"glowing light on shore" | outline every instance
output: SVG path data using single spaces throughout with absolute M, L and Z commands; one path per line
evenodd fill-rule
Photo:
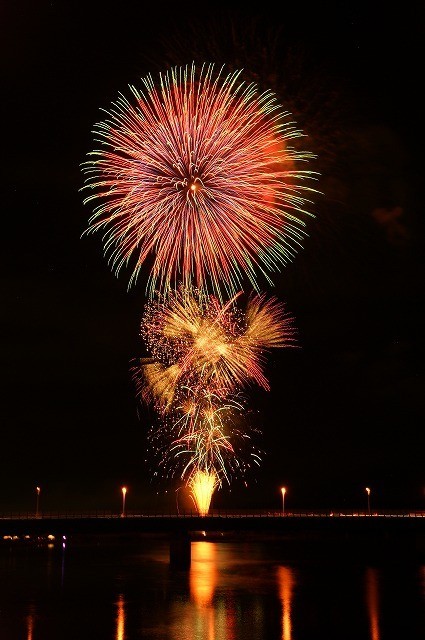
M 214 64 L 204 64 L 199 68 L 193 64 L 170 69 L 155 79 L 150 75 L 141 79 L 142 89 L 130 86 L 130 98 L 121 94 L 109 109 L 105 109 L 106 119 L 95 124 L 93 134 L 100 147 L 88 153 L 88 160 L 83 164 L 85 203 L 93 207 L 88 226 L 83 235 L 101 231 L 105 255 L 117 275 L 124 266 L 132 269 L 129 286 L 136 281 L 144 264 L 151 264 L 145 290 L 151 299 L 157 290 L 166 293 L 181 284 L 209 290 L 221 300 L 244 288 L 244 280 L 257 292 L 259 275 L 271 285 L 273 273 L 292 260 L 304 240 L 311 198 L 317 192 L 306 184 L 316 173 L 302 168 L 314 155 L 294 148 L 293 141 L 304 136 L 271 90 L 260 92 L 256 84 L 243 82 L 241 69 L 227 74 L 222 66 L 216 73 Z

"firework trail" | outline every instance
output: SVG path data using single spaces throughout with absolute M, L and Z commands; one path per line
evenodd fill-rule
M 85 203 L 94 206 L 85 234 L 102 231 L 105 256 L 117 275 L 123 266 L 132 268 L 129 285 L 136 281 L 144 264 L 151 265 L 145 290 L 151 299 L 157 290 L 165 294 L 182 284 L 186 287 L 196 287 L 212 292 L 220 299 L 233 296 L 248 281 L 255 291 L 259 292 L 258 274 L 272 284 L 271 275 L 293 258 L 306 234 L 305 228 L 311 196 L 316 191 L 305 184 L 315 173 L 299 167 L 313 157 L 309 152 L 297 150 L 292 146 L 293 140 L 304 136 L 270 90 L 261 93 L 255 83 L 244 83 L 238 70 L 224 75 L 223 67 L 216 73 L 213 64 L 203 64 L 199 69 L 193 64 L 174 68 L 160 75 L 156 83 L 151 75 L 142 78 L 142 90 L 130 85 L 130 99 L 121 94 L 106 114 L 106 119 L 94 125 L 94 136 L 100 147 L 88 154 L 88 160 L 83 164 Z

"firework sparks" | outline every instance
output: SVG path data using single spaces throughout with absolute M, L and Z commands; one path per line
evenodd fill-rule
M 136 387 L 136 393 L 147 405 L 152 401 L 157 409 L 163 413 L 168 411 L 172 405 L 178 381 L 181 375 L 180 366 L 176 364 L 166 367 L 159 362 L 155 362 L 150 358 L 144 358 L 132 367 L 133 380 Z
M 150 439 L 172 476 L 177 472 L 184 479 L 200 515 L 208 513 L 214 490 L 237 473 L 243 475 L 253 462 L 259 464 L 260 454 L 252 447 L 247 463 L 243 454 L 250 439 L 246 424 L 239 428 L 246 407 L 241 392 L 254 383 L 264 390 L 271 389 L 265 373 L 265 354 L 272 349 L 297 345 L 292 317 L 275 297 L 268 299 L 260 290 L 259 276 L 272 285 L 272 275 L 293 258 L 305 237 L 312 196 L 318 192 L 309 185 L 317 174 L 305 168 L 315 154 L 300 150 L 298 140 L 305 136 L 271 90 L 261 91 L 255 82 L 244 82 L 241 70 L 224 73 L 224 65 L 216 72 L 214 64 L 205 64 L 198 68 L 194 64 L 171 68 L 154 80 L 151 74 L 142 79 L 142 90 L 130 85 L 129 99 L 121 93 L 92 132 L 99 147 L 91 152 L 83 166 L 85 203 L 93 209 L 84 235 L 101 231 L 105 255 L 117 276 L 124 267 L 130 270 L 129 287 L 136 282 L 145 267 L 147 303 L 141 324 L 141 334 L 151 354 L 131 368 L 138 398 L 155 407 L 160 427 L 151 429 Z M 243 313 L 236 304 L 248 283 L 253 290 Z
M 213 493 L 225 478 L 230 485 L 230 478 L 236 471 L 243 476 L 248 468 L 236 450 L 236 443 L 246 443 L 249 437 L 246 429 L 235 428 L 235 423 L 240 422 L 245 406 L 241 390 L 253 382 L 268 390 L 269 384 L 264 372 L 264 353 L 269 349 L 296 345 L 292 318 L 276 298 L 266 298 L 265 294 L 256 294 L 248 297 L 245 314 L 235 305 L 240 293 L 223 305 L 216 297 L 197 290 L 181 287 L 177 290 L 148 302 L 141 324 L 141 334 L 153 357 L 143 359 L 132 369 L 138 396 L 147 403 L 153 402 L 162 422 L 157 434 L 152 439 L 169 467 L 179 471 L 181 478 L 185 480 L 198 511 L 203 515 L 208 511 Z M 250 459 L 259 462 L 260 456 L 252 450 Z
M 151 299 L 157 290 L 166 293 L 181 284 L 210 290 L 221 300 L 244 288 L 245 278 L 258 293 L 258 273 L 272 285 L 271 275 L 292 259 L 303 241 L 311 195 L 316 191 L 305 184 L 315 173 L 298 167 L 313 157 L 310 152 L 295 150 L 291 141 L 304 136 L 270 90 L 261 93 L 255 83 L 244 84 L 240 71 L 223 74 L 223 66 L 217 74 L 213 64 L 204 64 L 199 70 L 194 64 L 174 68 L 160 75 L 156 84 L 150 74 L 142 79 L 143 90 L 130 86 L 131 100 L 121 94 L 108 112 L 105 120 L 95 124 L 94 134 L 101 147 L 89 153 L 87 162 L 83 163 L 85 202 L 94 208 L 85 234 L 102 231 L 104 250 L 114 271 L 118 274 L 123 266 L 132 266 L 129 286 L 138 279 L 143 264 L 149 261 L 151 266 L 145 290 Z
M 187 385 L 213 389 L 216 393 L 233 391 L 254 383 L 269 391 L 269 383 L 264 373 L 265 354 L 269 349 L 296 346 L 296 336 L 292 318 L 286 311 L 285 306 L 274 297 L 267 299 L 263 293 L 249 297 L 245 314 L 234 305 L 239 294 L 223 305 L 212 295 L 206 296 L 198 290 L 189 290 L 182 287 L 166 297 L 156 299 L 148 303 L 141 323 L 141 334 L 152 354 L 152 360 L 142 361 L 139 368 L 135 367 L 133 371 L 139 392 L 145 400 L 150 397 L 165 412 L 173 400 L 177 387 Z
M 195 505 L 198 512 L 201 516 L 206 516 L 209 511 L 213 494 L 219 484 L 218 478 L 214 472 L 209 472 L 196 469 L 190 478 L 188 485 Z
M 244 419 L 246 412 L 246 398 L 241 394 L 230 394 L 225 398 L 216 395 L 207 389 L 203 390 L 185 387 L 179 390 L 180 403 L 175 403 L 161 422 L 159 428 L 152 427 L 150 434 L 151 445 L 161 465 L 165 467 L 170 476 L 179 475 L 189 489 L 196 508 L 201 515 L 206 515 L 214 492 L 225 480 L 229 485 L 235 476 L 244 477 L 254 463 L 259 465 L 262 453 L 254 446 L 251 435 L 256 431 L 247 425 Z

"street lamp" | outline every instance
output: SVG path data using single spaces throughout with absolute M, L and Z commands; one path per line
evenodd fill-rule
M 282 516 L 286 515 L 285 514 L 285 498 L 286 488 L 284 487 L 281 488 L 282 498 Z
M 371 489 L 368 487 L 366 487 L 367 498 L 368 510 L 368 512 L 369 516 L 371 512 L 370 507 L 370 497 Z
M 39 500 L 41 489 L 38 485 L 36 488 L 36 516 L 38 519 L 39 515 Z
M 126 487 L 122 487 L 122 510 L 121 517 L 125 517 L 125 501 L 126 497 L 127 489 Z

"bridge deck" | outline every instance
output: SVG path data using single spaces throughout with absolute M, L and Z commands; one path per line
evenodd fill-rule
M 202 517 L 194 513 L 162 514 L 126 513 L 124 517 L 120 514 L 109 512 L 79 513 L 44 512 L 38 515 L 28 513 L 0 514 L 0 536 L 17 535 L 43 535 L 104 534 L 155 533 L 181 533 L 195 531 L 218 532 L 241 532 L 272 533 L 281 535 L 308 533 L 392 533 L 425 533 L 425 512 L 372 513 L 290 513 L 286 514 L 261 512 L 251 513 L 216 513 Z

